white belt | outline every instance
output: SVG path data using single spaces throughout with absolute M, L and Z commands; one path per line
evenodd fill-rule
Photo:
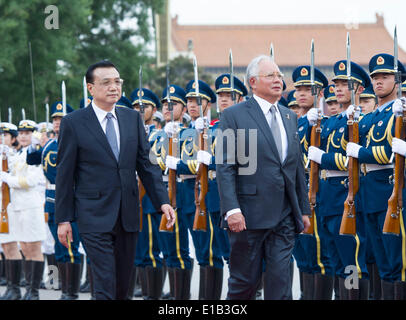
M 364 174 L 369 173 L 367 172 L 382 170 L 389 169 L 393 169 L 393 164 L 382 165 L 376 164 L 363 164 L 362 163 L 361 168 Z
M 162 178 L 163 182 L 168 182 L 168 176 L 167 175 L 163 175 Z
M 49 190 L 55 190 L 55 184 L 52 184 L 47 181 L 46 184 L 46 189 Z
M 183 175 L 184 174 L 180 175 L 180 179 L 183 181 L 185 180 L 192 179 L 196 178 L 196 175 L 185 175 L 187 174 Z
M 348 176 L 348 171 L 330 170 L 321 170 L 320 174 L 320 178 L 325 180 L 326 179 L 332 177 L 344 177 Z

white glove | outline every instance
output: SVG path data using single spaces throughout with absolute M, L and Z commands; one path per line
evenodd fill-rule
M 6 172 L 2 171 L 0 173 L 0 180 L 2 184 L 3 182 L 8 184 L 8 181 L 10 174 Z
M 309 122 L 310 125 L 312 126 L 316 125 L 318 118 L 319 118 L 318 111 L 316 108 L 311 108 L 307 113 L 307 118 Z
M 178 132 L 179 128 L 179 123 L 177 122 L 173 122 L 171 121 L 167 123 L 164 128 L 165 133 L 170 137 L 174 135 L 174 134 Z
M 321 164 L 322 160 L 322 157 L 325 152 L 322 150 L 316 147 L 312 146 L 310 146 L 308 152 L 308 159 L 314 161 L 319 164 Z
M 199 150 L 197 154 L 197 161 L 206 165 L 207 166 L 209 166 L 211 162 L 212 157 L 210 153 L 206 151 L 200 150 Z
M 392 106 L 392 110 L 396 117 L 402 115 L 403 111 L 403 110 L 406 106 L 406 98 L 404 97 L 403 97 L 399 99 L 396 99 Z
M 347 145 L 346 150 L 347 157 L 359 158 L 359 150 L 363 147 L 355 143 L 351 142 L 350 141 Z
M 207 117 L 200 117 L 196 119 L 195 124 L 195 129 L 200 130 L 198 131 L 202 131 L 206 126 L 207 128 Z
M 349 119 L 349 116 L 352 115 L 354 119 L 358 119 L 360 115 L 360 108 L 353 106 L 355 105 L 350 105 L 345 111 L 347 119 Z
M 3 144 L 1 144 L 0 147 L 0 155 L 4 154 L 7 157 L 9 155 L 10 149 L 7 145 Z
M 397 138 L 393 138 L 392 141 L 392 152 L 399 154 L 399 155 L 404 156 L 406 155 L 406 142 L 402 140 Z
M 167 156 L 166 159 L 165 163 L 166 167 L 170 169 L 175 170 L 177 169 L 177 165 L 180 161 L 180 159 L 172 156 Z

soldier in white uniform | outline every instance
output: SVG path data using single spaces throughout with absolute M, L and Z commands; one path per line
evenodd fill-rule
M 21 299 L 21 293 L 19 285 L 21 276 L 22 266 L 22 257 L 20 253 L 14 231 L 16 222 L 12 212 L 8 211 L 8 221 L 9 233 L 0 233 L 0 243 L 4 253 L 7 285 L 6 291 L 0 298 L 0 300 L 17 300 Z M 4 122 L 0 124 L 1 135 L 0 140 L 0 154 L 4 154 L 7 158 L 9 169 L 11 166 L 16 152 L 13 146 L 17 146 L 18 144 L 16 140 L 18 133 L 17 128 L 18 127 L 10 123 Z M 2 193 L 0 193 L 0 202 L 2 197 Z M 4 135 L 4 142 L 3 138 Z
M 43 206 L 43 198 L 38 190 L 38 183 L 43 177 L 42 168 L 39 166 L 27 165 L 26 160 L 27 148 L 31 143 L 32 134 L 36 127 L 35 122 L 30 120 L 22 120 L 19 124 L 18 130 L 19 132 L 18 140 L 22 148 L 18 151 L 11 166 L 9 168 L 9 173 L 3 172 L 0 173 L 0 180 L 8 184 L 11 190 L 11 202 L 8 209 L 14 216 L 16 223 L 12 232 L 15 238 L 19 242 L 26 261 L 24 268 L 26 277 L 28 284 L 27 291 L 23 298 L 25 300 L 39 300 L 39 289 L 43 274 L 44 266 L 44 259 L 41 249 L 41 241 L 46 240 L 46 227 Z

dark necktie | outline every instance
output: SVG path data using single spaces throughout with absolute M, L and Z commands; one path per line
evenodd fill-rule
M 106 116 L 107 120 L 106 131 L 106 136 L 114 155 L 117 161 L 118 161 L 119 157 L 119 152 L 117 138 L 114 126 L 113 119 L 112 120 L 113 116 L 109 111 Z
M 277 120 L 276 115 L 276 106 L 272 104 L 270 109 L 271 115 L 270 128 L 273 135 L 274 140 L 276 144 L 279 156 L 281 161 L 282 161 L 282 143 L 280 127 Z

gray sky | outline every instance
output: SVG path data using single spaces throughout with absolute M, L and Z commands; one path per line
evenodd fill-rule
M 389 33 L 393 34 L 394 27 L 397 25 L 398 40 L 401 47 L 406 51 L 406 0 L 345 0 L 337 1 L 315 0 L 302 1 L 296 0 L 284 0 L 280 1 L 268 0 L 171 0 L 170 8 L 172 16 L 178 15 L 178 24 L 283 24 L 330 23 L 344 23 L 355 28 L 357 23 L 372 23 L 376 21 L 376 12 L 383 14 L 385 25 Z

